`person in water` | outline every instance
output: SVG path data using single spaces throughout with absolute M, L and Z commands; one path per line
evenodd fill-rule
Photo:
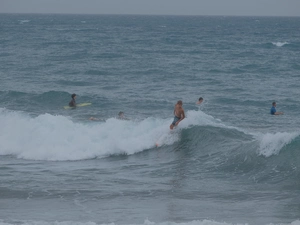
M 99 119 L 94 117 L 90 117 L 89 120 L 99 120 Z
M 273 101 L 272 106 L 270 110 L 270 114 L 273 115 L 281 115 L 284 113 L 282 112 L 277 112 L 276 109 L 276 102 L 274 102 Z
M 118 114 L 118 119 L 123 120 L 130 120 L 124 116 L 124 112 L 120 111 Z
M 201 96 L 196 103 L 198 105 L 199 105 L 203 102 L 203 98 Z
M 182 121 L 185 117 L 184 109 L 182 107 L 183 104 L 181 100 L 179 100 L 175 106 L 174 109 L 174 119 L 171 125 L 170 126 L 171 131 L 174 127 L 178 125 L 180 121 Z
M 71 96 L 72 100 L 69 102 L 69 106 L 72 107 L 76 107 L 76 94 L 72 94 Z
M 130 120 L 124 116 L 124 112 L 120 111 L 118 114 L 118 115 L 117 119 L 124 120 Z M 90 116 L 89 120 L 101 120 L 99 118 L 91 117 Z

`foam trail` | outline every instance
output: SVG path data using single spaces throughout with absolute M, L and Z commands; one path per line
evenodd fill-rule
M 261 135 L 260 134 L 260 139 L 259 154 L 268 157 L 272 155 L 276 155 L 279 154 L 280 150 L 298 136 L 299 136 L 299 133 L 297 132 L 288 133 L 288 132 L 278 132 L 274 134 L 269 133 Z
M 150 118 L 140 121 L 124 121 L 113 118 L 101 123 L 86 120 L 84 123 L 74 122 L 69 118 L 62 116 L 55 116 L 47 114 L 32 118 L 25 114 L 18 112 L 13 112 L 5 110 L 0 110 L 0 121 L 1 125 L 0 136 L 0 155 L 14 155 L 19 158 L 38 160 L 75 160 L 88 159 L 98 157 L 102 157 L 113 154 L 133 154 L 151 148 L 155 147 L 155 143 L 161 136 L 165 135 L 168 141 L 164 144 L 171 144 L 178 140 L 175 135 L 171 134 L 169 130 L 170 119 L 160 119 Z
M 287 42 L 272 42 L 272 44 L 278 47 L 281 47 L 287 44 L 290 44 Z

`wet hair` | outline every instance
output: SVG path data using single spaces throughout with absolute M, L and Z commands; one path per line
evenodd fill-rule
M 201 96 L 198 100 L 200 101 L 204 99 L 202 98 Z
M 72 99 L 77 95 L 75 93 L 71 95 Z
M 183 105 L 182 100 L 180 100 L 176 103 L 182 105 L 182 103 Z
M 125 113 L 121 111 L 118 113 L 118 116 L 120 116 Z
M 273 102 L 272 105 L 274 106 L 276 103 L 277 102 Z

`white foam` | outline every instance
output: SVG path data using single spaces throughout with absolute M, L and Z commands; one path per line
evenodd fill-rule
M 203 125 L 220 126 L 224 126 L 226 125 L 222 124 L 220 120 L 218 120 L 211 116 L 206 114 L 200 110 L 191 110 L 186 112 L 186 118 L 180 122 L 180 126 L 185 128 L 190 126 L 193 125 Z
M 290 132 L 292 133 L 284 132 L 279 132 L 272 134 L 273 133 L 262 134 L 257 137 L 258 138 L 260 143 L 259 150 L 259 154 L 268 157 L 272 155 L 275 155 L 279 154 L 280 150 L 298 136 L 300 135 L 299 132 Z
M 186 119 L 185 119 L 181 122 L 180 123 L 179 127 L 185 128 L 189 127 L 193 125 L 208 126 L 218 127 L 226 129 L 233 129 L 241 132 L 246 134 L 250 134 L 250 133 L 243 129 L 236 127 L 228 125 L 222 122 L 222 120 L 214 118 L 213 116 L 206 114 L 200 110 L 191 110 L 186 113 Z
M 287 44 L 290 44 L 287 42 L 272 42 L 272 44 L 278 47 L 281 47 Z
M 14 155 L 19 158 L 38 160 L 75 160 L 88 159 L 98 157 L 102 157 L 113 154 L 131 154 L 155 147 L 155 143 L 161 136 L 165 136 L 166 140 L 164 144 L 171 144 L 178 140 L 175 135 L 170 132 L 169 127 L 171 119 L 148 118 L 141 121 L 127 121 L 114 118 L 109 119 L 105 122 L 96 122 L 87 120 L 83 122 L 74 122 L 69 118 L 62 116 L 55 116 L 46 114 L 33 118 L 21 112 L 14 112 L 3 109 L 0 109 L 0 122 L 1 126 L 0 133 L 0 155 Z
M 171 145 L 180 140 L 180 133 L 182 129 L 186 129 L 195 125 L 208 125 L 212 126 L 237 129 L 226 125 L 201 111 L 187 111 L 187 116 L 174 130 L 170 131 L 169 127 L 173 118 L 164 119 L 158 118 L 147 118 L 141 121 L 135 121 L 119 120 L 115 118 L 111 118 L 103 122 L 97 122 L 88 120 L 81 122 L 75 122 L 70 118 L 59 115 L 55 116 L 48 114 L 44 114 L 34 118 L 24 113 L 0 109 L 0 122 L 1 126 L 0 133 L 0 155 L 13 155 L 19 158 L 37 160 L 51 160 L 55 161 L 72 160 L 79 160 L 103 157 L 114 154 L 133 154 L 156 146 Z
M 29 21 L 31 20 L 19 20 L 20 24 L 27 23 L 31 22 Z

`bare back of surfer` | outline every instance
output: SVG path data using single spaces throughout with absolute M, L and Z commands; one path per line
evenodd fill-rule
M 174 127 L 178 125 L 180 121 L 182 121 L 185 117 L 184 109 L 182 107 L 183 104 L 181 100 L 179 100 L 175 106 L 174 109 L 174 119 L 171 125 L 170 126 L 171 131 Z

